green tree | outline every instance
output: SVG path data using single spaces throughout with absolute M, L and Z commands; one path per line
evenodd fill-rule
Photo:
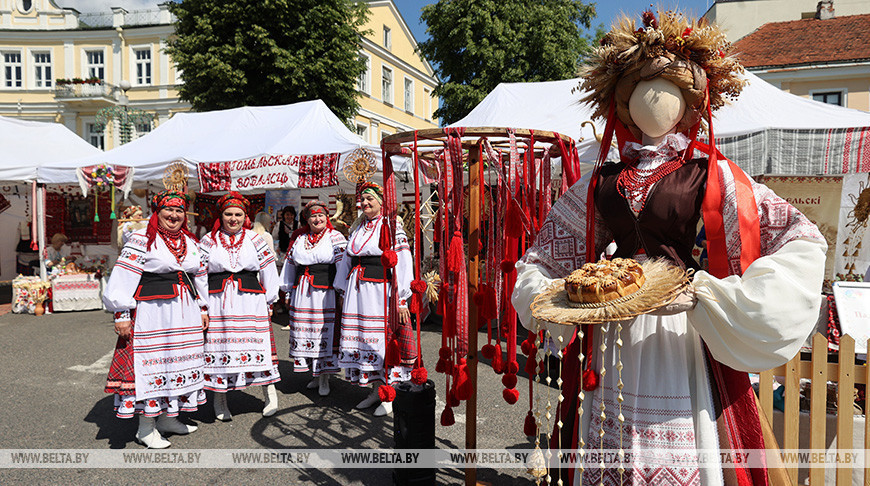
M 583 34 L 583 27 L 588 28 L 595 14 L 594 7 L 578 0 L 442 0 L 423 7 L 421 17 L 431 38 L 419 44 L 419 51 L 435 64 L 440 80 L 435 92 L 441 99 L 442 105 L 435 113 L 444 123 L 451 123 L 463 117 L 501 82 L 527 82 L 565 79 L 575 76 L 582 56 L 589 51 L 589 41 Z
M 360 57 L 361 40 L 359 28 L 367 21 L 368 9 L 365 3 L 351 0 L 184 0 L 170 5 L 170 11 L 177 17 L 175 38 L 170 41 L 167 51 L 182 73 L 183 84 L 179 88 L 179 97 L 190 102 L 195 110 L 204 111 L 237 107 L 285 104 L 320 98 L 342 119 L 350 120 L 359 109 L 357 80 L 367 67 Z

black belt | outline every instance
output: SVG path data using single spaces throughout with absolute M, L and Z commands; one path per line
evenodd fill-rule
M 259 273 L 251 270 L 243 270 L 238 272 L 231 272 L 227 271 L 221 272 L 209 273 L 208 278 L 209 294 L 218 293 L 223 292 L 228 281 L 236 281 L 239 290 L 244 292 L 259 293 L 265 293 L 265 289 L 262 286 L 259 280 Z
M 294 288 L 298 287 L 303 277 L 307 276 L 311 277 L 310 285 L 315 288 L 326 289 L 332 288 L 336 273 L 336 264 L 314 264 L 312 265 L 296 265 L 295 270 L 296 274 L 295 279 Z
M 384 267 L 381 260 L 381 256 L 351 256 L 352 268 L 360 268 L 358 275 L 358 280 L 378 282 L 386 282 L 390 280 L 392 275 L 391 269 Z
M 143 272 L 141 275 L 138 287 L 134 296 L 135 300 L 140 301 L 145 301 L 163 299 L 170 299 L 178 297 L 182 286 L 186 287 L 194 298 L 199 297 L 193 284 L 194 274 L 181 271 L 161 273 Z

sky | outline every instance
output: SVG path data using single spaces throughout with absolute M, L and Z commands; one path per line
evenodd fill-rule
M 74 8 L 81 12 L 110 12 L 111 7 L 120 6 L 129 11 L 138 10 L 153 9 L 166 0 L 55 0 L 59 6 Z M 620 12 L 639 17 L 641 12 L 650 6 L 650 0 L 599 0 L 596 4 L 597 15 L 592 24 L 591 33 L 601 23 L 607 28 Z M 425 25 L 420 22 L 421 8 L 425 5 L 437 2 L 430 0 L 393 0 L 418 42 L 428 38 L 425 32 Z M 691 16 L 702 16 L 714 0 L 659 0 L 651 3 L 666 9 L 678 8 Z

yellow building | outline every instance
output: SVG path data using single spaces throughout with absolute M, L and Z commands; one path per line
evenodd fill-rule
M 98 129 L 96 115 L 100 109 L 110 107 L 137 109 L 153 115 L 153 120 L 132 124 L 132 138 L 137 137 L 169 117 L 175 111 L 187 111 L 191 105 L 178 99 L 176 87 L 179 80 L 168 55 L 163 52 L 166 40 L 174 31 L 171 15 L 165 5 L 151 11 L 129 12 L 119 7 L 103 14 L 81 14 L 73 9 L 58 7 L 53 0 L 0 0 L 0 115 L 39 121 L 61 122 L 95 146 L 108 149 L 119 144 L 118 120 L 112 121 L 104 132 Z
M 175 112 L 190 110 L 190 104 L 178 99 L 177 87 L 182 81 L 164 47 L 174 32 L 173 18 L 165 4 L 151 10 L 129 12 L 121 8 L 98 14 L 82 14 L 74 9 L 58 7 L 54 0 L 0 0 L 0 115 L 39 121 L 53 121 L 62 123 L 94 145 L 106 149 L 116 147 L 121 141 L 117 118 L 123 116 L 124 108 L 141 110 L 152 115 L 153 120 L 133 124 L 131 138 L 136 138 L 166 120 Z M 362 55 L 368 60 L 368 71 L 359 80 L 361 109 L 353 124 L 364 139 L 375 144 L 385 135 L 416 128 L 431 128 L 439 126 L 431 115 L 439 104 L 432 94 L 437 83 L 431 66 L 416 53 L 416 41 L 391 0 L 367 1 L 372 13 L 364 29 L 372 32 L 363 39 Z M 97 116 L 100 109 L 113 107 L 116 115 L 105 131 L 100 131 Z
M 376 144 L 386 135 L 414 129 L 437 128 L 439 124 L 432 114 L 438 107 L 438 98 L 432 95 L 438 81 L 430 64 L 416 52 L 417 42 L 392 0 L 366 0 L 370 11 L 368 23 L 362 29 L 370 32 L 362 38 L 362 54 L 367 62 L 367 72 L 359 79 L 360 102 L 361 108 L 355 120 L 356 130 L 366 141 Z

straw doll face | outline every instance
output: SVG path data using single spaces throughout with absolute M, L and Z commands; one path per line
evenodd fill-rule
M 171 232 L 179 231 L 184 223 L 185 217 L 185 210 L 181 207 L 174 207 L 168 206 L 168 207 L 161 208 L 157 214 L 158 218 L 158 223 L 165 229 Z
M 657 143 L 661 137 L 676 130 L 677 124 L 683 119 L 686 109 L 686 103 L 679 87 L 669 80 L 658 77 L 652 79 L 639 82 L 632 93 L 629 102 L 629 110 L 632 119 L 643 135 L 644 143 Z
M 227 232 L 232 234 L 238 232 L 243 227 L 245 220 L 245 213 L 241 208 L 235 207 L 228 207 L 221 213 L 222 224 L 222 228 Z

